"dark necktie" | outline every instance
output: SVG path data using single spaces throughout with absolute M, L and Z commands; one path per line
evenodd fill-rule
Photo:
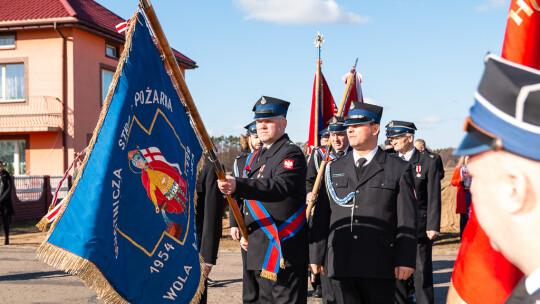
M 364 158 L 360 158 L 357 163 L 359 164 L 356 167 L 356 171 L 358 179 L 360 180 L 365 170 L 364 164 L 367 160 Z
M 266 151 L 268 150 L 267 147 L 262 147 L 259 153 L 257 161 L 259 162 L 261 159 L 261 158 Z
M 340 158 L 344 155 L 344 151 L 338 151 L 337 153 L 337 157 Z

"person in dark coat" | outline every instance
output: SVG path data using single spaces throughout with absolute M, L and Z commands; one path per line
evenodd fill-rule
M 413 273 L 416 259 L 417 233 L 417 208 L 413 190 L 414 184 L 411 164 L 385 152 L 377 146 L 377 140 L 383 108 L 379 106 L 353 101 L 345 122 L 349 143 L 353 151 L 338 159 L 330 162 L 326 167 L 323 186 L 326 191 L 320 191 L 313 217 L 313 225 L 310 231 L 310 268 L 314 273 L 325 272 L 331 280 L 336 303 L 394 303 L 395 279 L 406 279 Z
M 233 173 L 235 177 L 243 177 L 241 175 L 247 159 L 250 153 L 262 147 L 262 143 L 258 137 L 256 129 L 256 123 L 253 122 L 244 127 L 248 130 L 243 140 L 241 140 L 242 151 L 240 155 L 235 158 L 233 165 Z M 247 255 L 247 251 L 241 248 L 242 264 L 243 267 L 242 294 L 243 303 L 257 303 L 259 298 L 258 294 L 259 288 L 254 270 L 248 270 L 246 261 Z M 229 216 L 229 222 L 231 229 L 230 233 L 233 240 L 240 241 L 241 237 L 239 227 L 233 215 Z M 244 208 L 248 211 L 243 199 L 237 197 L 236 201 L 242 214 L 244 214 Z
M 343 156 L 352 150 L 349 144 L 346 132 L 347 128 L 344 125 L 344 118 L 340 117 L 333 117 L 329 122 L 327 130 L 332 147 L 328 157 L 332 160 Z M 324 157 L 326 151 L 326 147 L 318 147 L 312 151 L 310 158 L 309 156 L 306 184 L 307 200 L 308 202 L 314 197 L 312 193 L 315 181 L 320 169 L 320 165 Z M 312 275 L 312 284 L 314 291 L 311 297 L 322 298 L 323 303 L 335 303 L 334 298 L 329 279 L 325 274 Z M 310 221 L 310 226 L 312 225 L 312 221 Z M 311 212 L 315 212 L 313 208 Z
M 469 155 L 467 168 L 472 177 L 471 189 L 473 210 L 479 223 L 486 233 L 493 248 L 501 253 L 524 273 L 524 277 L 514 288 L 505 303 L 540 303 L 540 162 L 540 114 L 540 96 L 538 89 L 540 82 L 540 71 L 506 60 L 489 53 L 485 59 L 485 71 L 475 96 L 475 101 L 465 122 L 466 135 L 454 155 Z
M 412 164 L 414 179 L 414 187 L 418 203 L 418 246 L 416 268 L 413 276 L 417 303 L 434 303 L 433 279 L 432 256 L 432 243 L 439 233 L 440 229 L 441 209 L 441 189 L 438 164 L 437 160 L 415 149 L 414 144 L 414 136 L 416 129 L 415 123 L 394 120 L 390 122 L 386 127 L 386 135 L 391 142 L 398 156 Z M 408 287 L 413 285 L 403 280 L 398 280 L 396 284 L 396 302 L 405 304 L 410 302 L 409 297 L 411 293 Z
M 4 163 L 0 161 L 0 215 L 2 219 L 2 223 L 4 227 L 5 239 L 5 245 L 9 245 L 9 232 L 11 216 L 15 214 L 14 210 L 11 196 L 11 192 L 13 188 L 11 175 L 7 171 L 5 168 Z
M 196 184 L 196 198 L 195 202 L 196 218 L 195 216 L 199 250 L 200 254 L 205 263 L 203 270 L 207 278 L 216 263 L 220 239 L 222 235 L 222 225 L 223 207 L 224 199 L 222 194 L 217 187 L 217 177 L 214 166 L 207 156 L 203 154 L 204 161 L 201 163 L 202 167 L 198 174 Z M 208 283 L 205 279 L 205 290 L 199 303 L 203 304 L 207 302 L 207 291 Z
M 307 277 L 308 229 L 305 223 L 305 197 L 306 161 L 301 149 L 291 141 L 285 132 L 287 122 L 286 118 L 289 102 L 263 95 L 254 106 L 257 133 L 264 146 L 249 155 L 243 173 L 243 178 L 228 176 L 226 182 L 219 182 L 219 189 L 226 194 L 231 194 L 245 199 L 248 209 L 244 208 L 244 216 L 249 235 L 248 242 L 242 238 L 241 245 L 247 252 L 247 269 L 255 271 L 259 289 L 259 303 L 307 303 Z
M 444 167 L 442 159 L 439 154 L 435 153 L 431 151 L 426 148 L 426 142 L 422 139 L 416 139 L 414 143 L 414 147 L 421 152 L 428 155 L 430 158 L 434 158 L 437 162 L 439 169 L 439 177 L 441 181 L 445 177 L 445 173 Z

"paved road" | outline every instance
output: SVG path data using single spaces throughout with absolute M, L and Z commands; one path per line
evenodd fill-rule
M 93 292 L 82 283 L 77 277 L 66 274 L 35 259 L 35 246 L 0 246 L 0 303 L 20 304 L 35 303 L 100 303 Z M 211 279 L 215 280 L 217 284 L 209 288 L 208 302 L 212 304 L 232 303 L 241 303 L 241 259 L 239 251 L 220 251 L 218 262 L 210 275 Z M 455 252 L 442 252 L 442 254 L 434 254 L 434 274 L 436 303 L 445 303 L 446 296 L 455 258 Z M 321 303 L 319 299 L 309 298 L 308 303 Z

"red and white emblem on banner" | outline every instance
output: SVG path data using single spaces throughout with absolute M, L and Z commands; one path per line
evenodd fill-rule
M 118 33 L 122 33 L 122 32 L 126 31 L 129 25 L 129 20 L 124 22 L 123 22 L 116 25 L 115 27 Z
M 285 159 L 283 163 L 283 167 L 286 169 L 292 169 L 294 164 L 294 161 L 289 159 Z

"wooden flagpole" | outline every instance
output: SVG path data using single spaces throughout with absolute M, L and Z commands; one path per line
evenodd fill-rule
M 213 144 L 202 121 L 189 90 L 168 42 L 154 10 L 149 0 L 140 0 L 141 5 L 147 17 L 148 21 L 165 56 L 165 60 L 171 68 L 173 76 L 182 94 L 183 99 L 188 110 L 201 141 L 214 167 L 217 176 L 220 181 L 226 181 L 226 176 L 221 164 L 214 152 Z M 248 237 L 247 229 L 245 223 L 237 205 L 230 195 L 226 195 L 227 201 L 243 236 L 247 241 Z
M 358 60 L 357 58 L 355 64 L 351 73 L 348 78 L 346 87 L 336 116 L 340 117 L 343 116 L 344 108 L 346 102 L 350 93 L 352 86 L 352 82 L 355 81 L 354 76 L 356 72 L 356 65 Z M 323 159 L 319 167 L 319 170 L 311 193 L 315 195 L 318 193 L 322 177 L 329 153 L 332 147 L 331 141 L 329 140 Z M 308 221 L 314 204 L 313 200 L 308 201 L 308 205 L 306 209 L 306 218 Z

